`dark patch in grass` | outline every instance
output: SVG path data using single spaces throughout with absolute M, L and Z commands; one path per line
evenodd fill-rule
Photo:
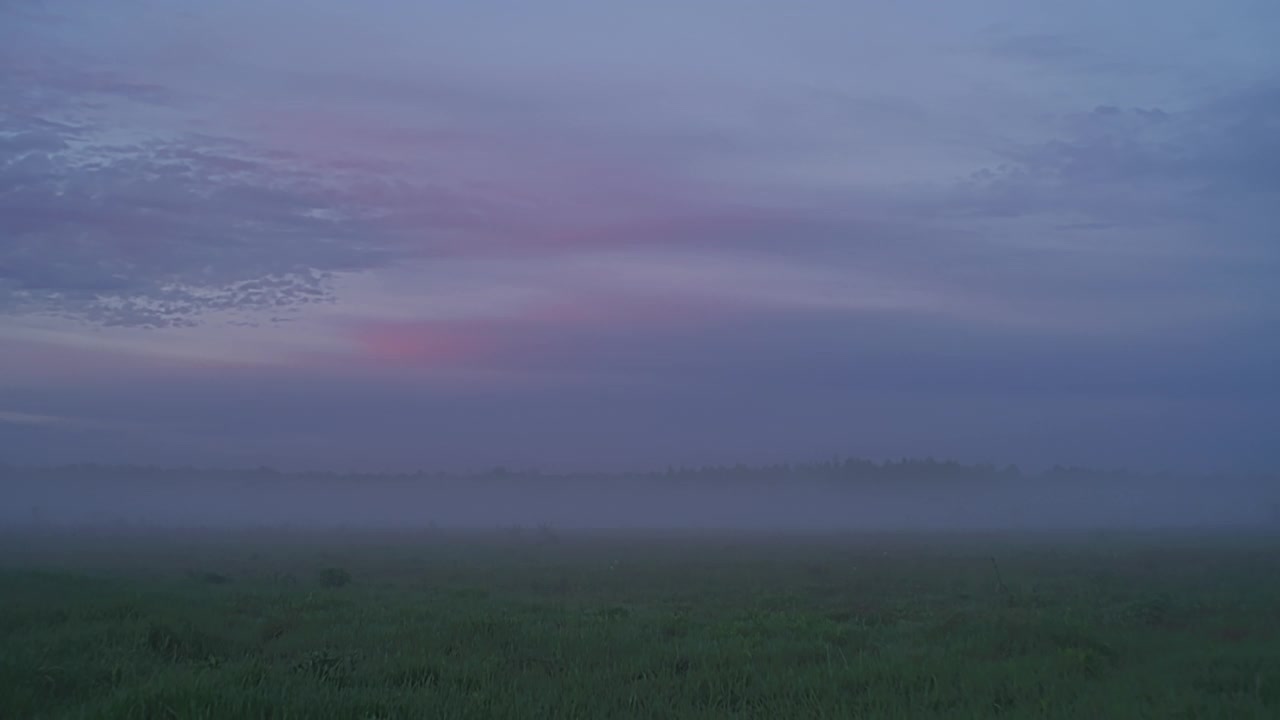
M 258 633 L 260 641 L 264 643 L 270 642 L 278 639 L 284 635 L 293 624 L 289 621 L 281 619 L 275 619 L 264 622 L 260 628 Z
M 719 713 L 742 713 L 752 709 L 753 701 L 751 691 L 753 684 L 753 675 L 745 670 L 741 672 L 727 673 L 714 677 L 706 676 L 699 679 L 692 691 L 691 703 L 694 707 Z
M 1097 675 L 1118 661 L 1119 653 L 1106 643 L 1074 628 L 1057 626 L 1032 619 L 1006 618 L 995 635 L 996 639 L 990 658 L 1000 660 L 1040 655 L 1047 652 L 1055 653 L 1071 666 L 1086 675 Z
M 474 587 L 468 587 L 466 588 L 461 588 L 453 592 L 454 597 L 460 601 L 470 603 L 486 601 L 491 593 L 486 589 Z
M 1167 594 L 1163 594 L 1133 602 L 1122 608 L 1121 617 L 1124 622 L 1154 629 L 1167 630 L 1182 630 L 1189 627 L 1193 618 L 1201 615 L 1201 609 L 1193 604 L 1180 603 Z
M 267 684 L 270 674 L 270 667 L 262 662 L 255 660 L 249 664 L 239 673 L 238 682 L 239 686 L 246 689 L 253 689 L 262 687 Z
M 609 621 L 618 621 L 627 619 L 631 616 L 631 612 L 628 608 L 619 606 L 612 606 L 598 610 L 598 616 Z
M 824 581 L 831 577 L 832 571 L 829 565 L 821 563 L 805 563 L 802 567 L 806 575 L 811 579 L 817 581 Z
M 1220 629 L 1217 634 L 1219 638 L 1229 643 L 1238 643 L 1249 639 L 1253 634 L 1248 627 L 1233 626 Z
M 483 679 L 474 675 L 468 673 L 455 676 L 451 679 L 453 688 L 462 693 L 468 695 L 480 695 L 486 692 L 488 685 Z
M 232 578 L 226 575 L 215 572 L 207 571 L 205 572 L 193 572 L 188 574 L 192 579 L 205 584 L 212 585 L 222 585 L 232 583 Z
M 552 580 L 546 580 L 540 579 L 530 584 L 532 588 L 538 594 L 561 596 L 568 595 L 571 589 L 571 584 L 569 579 L 566 575 L 561 575 Z
M 389 679 L 392 686 L 402 690 L 414 690 L 424 688 L 434 688 L 439 684 L 442 674 L 438 668 L 429 666 L 413 666 L 401 668 L 392 673 Z
M 132 603 L 116 603 L 103 608 L 95 614 L 99 619 L 115 622 L 128 622 L 142 619 L 145 615 L 145 611 L 137 605 Z
M 309 653 L 296 662 L 294 666 L 295 671 L 308 675 L 320 682 L 340 686 L 345 686 L 350 675 L 355 669 L 355 660 L 353 656 L 341 653 L 331 649 L 324 649 Z
M 57 701 L 61 696 L 67 693 L 69 684 L 62 676 L 58 668 L 32 667 L 18 663 L 0 660 L 0 687 L 9 688 L 17 700 L 20 695 L 30 705 L 43 705 Z
M 321 570 L 318 575 L 318 581 L 321 587 L 328 588 L 341 588 L 351 583 L 352 577 L 348 571 L 339 567 L 329 567 Z
M 991 711 L 993 715 L 998 715 L 1015 710 L 1019 707 L 1021 698 L 1018 691 L 1005 686 L 1002 686 L 993 693 L 991 700 Z
M 188 626 L 180 627 L 162 623 L 153 623 L 148 628 L 145 639 L 147 647 L 158 656 L 173 662 L 211 661 L 221 658 L 220 645 L 214 637 Z
M 1255 696 L 1270 704 L 1276 704 L 1280 699 L 1280 685 L 1265 682 L 1266 676 L 1256 663 L 1225 660 L 1204 666 L 1191 682 L 1191 686 L 1198 690 L 1216 696 Z
M 884 626 L 893 624 L 900 619 L 901 613 L 894 609 L 865 604 L 861 604 L 847 609 L 835 611 L 827 614 L 827 618 L 837 622 L 855 624 L 870 628 Z
M 954 612 L 947 615 L 945 619 L 935 625 L 927 631 L 928 636 L 932 639 L 943 641 L 961 631 L 972 619 L 969 614 L 962 612 Z
M 1133 622 L 1151 627 L 1164 627 L 1168 625 L 1173 610 L 1171 601 L 1165 597 L 1156 597 L 1133 603 L 1127 610 L 1126 615 Z
M 539 672 L 553 677 L 559 674 L 563 669 L 561 663 L 551 658 L 526 654 L 517 654 L 513 660 L 513 665 L 522 672 Z
M 660 626 L 660 632 L 662 636 L 669 638 L 682 638 L 687 637 L 690 633 L 691 623 L 688 617 L 684 615 L 677 615 L 662 622 Z
M 1060 652 L 1062 658 L 1072 671 L 1088 677 L 1096 677 L 1100 676 L 1113 665 L 1116 659 L 1116 654 L 1108 648 L 1100 649 L 1093 647 L 1073 647 L 1063 648 Z
M 452 630 L 465 641 L 481 638 L 488 640 L 502 638 L 510 632 L 511 625 L 508 621 L 495 617 L 478 616 L 463 619 L 453 626 Z

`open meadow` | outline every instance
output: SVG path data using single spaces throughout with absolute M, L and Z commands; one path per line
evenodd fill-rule
M 701 532 L 641 533 L 513 529 L 488 531 L 357 532 L 257 531 L 11 531 L 0 537 L 0 718 L 791 718 L 1280 718 L 1280 538 L 1260 534 L 1180 533 L 768 535 Z

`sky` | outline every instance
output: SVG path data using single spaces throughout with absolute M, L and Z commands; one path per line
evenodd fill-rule
M 1280 4 L 1267 0 L 869 2 L 860 0 L 452 1 L 0 0 L 0 462 L 106 462 L 355 469 L 644 469 L 676 464 L 799 461 L 845 455 L 1162 469 L 1277 470 L 1280 461 L 1280 88 Z

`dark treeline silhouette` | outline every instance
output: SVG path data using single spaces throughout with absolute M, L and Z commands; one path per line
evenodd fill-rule
M 908 459 L 880 462 L 845 457 L 820 462 L 750 466 L 671 467 L 660 471 L 621 473 L 548 473 L 499 467 L 476 473 L 378 473 L 282 472 L 266 467 L 248 470 L 86 465 L 36 468 L 0 465 L 0 522 L 9 525 L 217 525 L 252 526 L 305 525 L 386 527 L 552 525 L 567 527 L 723 527 L 803 529 L 1148 527 L 1276 524 L 1279 495 L 1274 478 L 1210 476 L 1057 467 L 1029 473 L 1014 466 Z

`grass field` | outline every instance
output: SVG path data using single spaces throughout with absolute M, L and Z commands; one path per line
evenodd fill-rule
M 1209 535 L 886 535 L 811 537 L 715 534 L 556 533 L 528 531 L 375 533 L 11 533 L 0 538 L 0 718 L 913 718 L 1280 718 L 1280 538 Z

